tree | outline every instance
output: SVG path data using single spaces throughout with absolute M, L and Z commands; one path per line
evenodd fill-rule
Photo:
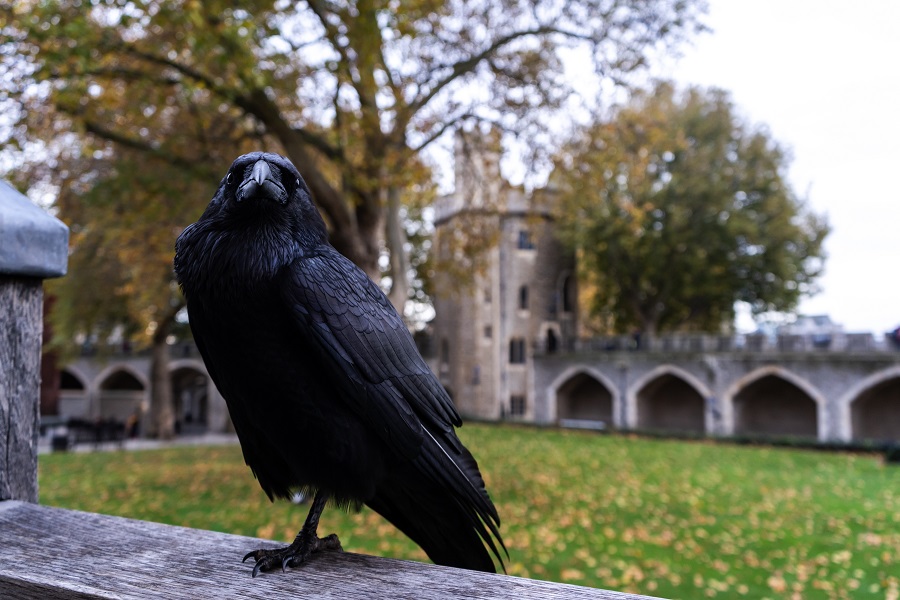
M 420 153 L 452 127 L 473 121 L 491 121 L 509 133 L 529 137 L 542 132 L 541 121 L 562 107 L 569 93 L 556 51 L 574 45 L 589 46 L 597 75 L 619 79 L 642 68 L 648 50 L 676 46 L 698 28 L 704 0 L 446 1 L 248 2 L 239 7 L 221 0 L 105 0 L 24 0 L 0 12 L 0 65 L 1 143 L 18 153 L 13 174 L 21 187 L 40 187 L 60 193 L 59 216 L 85 233 L 74 237 L 73 265 L 94 283 L 72 286 L 90 293 L 70 296 L 71 313 L 89 316 L 107 306 L 111 311 L 80 322 L 106 323 L 126 311 L 136 336 L 148 345 L 166 339 L 170 312 L 181 305 L 171 278 L 159 277 L 165 247 L 171 248 L 181 228 L 196 218 L 231 159 L 250 148 L 282 152 L 299 167 L 329 225 L 332 243 L 374 278 L 380 278 L 379 259 L 386 255 L 392 300 L 400 307 L 408 297 L 410 261 L 405 260 L 404 197 L 431 184 L 432 175 Z M 112 197 L 135 221 L 135 228 L 120 227 L 100 213 Z M 91 269 L 89 257 L 75 257 L 87 249 L 117 259 L 102 269 Z M 134 191 L 128 184 L 138 173 L 163 178 L 164 182 Z M 123 253 L 144 236 L 160 242 L 154 251 Z M 92 294 L 105 294 L 106 302 L 76 307 Z
M 109 350 L 107 340 L 129 341 L 151 349 L 151 417 L 148 421 L 148 435 L 169 439 L 174 435 L 175 415 L 169 377 L 168 346 L 183 300 L 172 279 L 172 238 L 207 202 L 202 198 L 209 191 L 195 179 L 159 160 L 130 151 L 119 151 L 113 160 L 106 157 L 91 160 L 94 164 L 86 169 L 97 176 L 86 183 L 79 183 L 77 172 L 69 171 L 74 180 L 61 188 L 56 207 L 66 216 L 71 229 L 69 275 L 51 283 L 49 290 L 58 300 L 51 315 L 58 347 L 70 354 L 74 350 L 68 342 L 84 337 L 95 352 Z M 185 203 L 185 197 L 197 200 Z
M 559 215 L 562 239 L 579 253 L 582 274 L 592 291 L 591 312 L 609 328 L 622 333 L 636 328 L 648 334 L 681 329 L 715 331 L 733 320 L 735 301 L 748 302 L 755 313 L 792 310 L 802 295 L 813 293 L 824 262 L 822 243 L 829 230 L 825 218 L 806 209 L 786 182 L 787 154 L 762 128 L 748 126 L 740 121 L 726 91 L 691 88 L 679 94 L 671 83 L 660 82 L 650 91 L 635 92 L 626 104 L 570 141 L 557 158 L 553 180 L 560 190 Z
M 45 95 L 32 95 L 31 114 L 46 115 L 48 106 L 67 116 L 80 131 L 187 166 L 196 163 L 195 146 L 185 140 L 206 135 L 202 127 L 190 127 L 169 141 L 165 124 L 178 111 L 189 110 L 198 115 L 218 112 L 248 119 L 301 169 L 330 224 L 333 244 L 373 276 L 378 275 L 378 260 L 385 242 L 400 244 L 398 191 L 409 186 L 411 160 L 449 128 L 474 119 L 493 120 L 516 134 L 536 133 L 542 115 L 561 107 L 569 92 L 556 51 L 563 46 L 589 44 L 598 74 L 618 78 L 641 67 L 650 48 L 677 44 L 696 29 L 703 2 L 618 0 L 445 2 L 428 0 L 399 3 L 368 0 L 353 2 L 250 2 L 239 8 L 224 1 L 155 0 L 139 3 L 123 0 L 106 2 L 23 2 L 16 5 L 13 22 L 4 27 L 13 40 L 6 53 L 26 57 L 30 69 L 8 67 L 7 76 L 18 82 L 19 97 L 27 97 L 30 83 L 48 84 Z M 395 285 L 405 285 L 406 272 L 391 272 Z

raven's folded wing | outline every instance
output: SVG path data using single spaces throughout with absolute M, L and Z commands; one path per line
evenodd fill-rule
M 505 548 L 499 533 L 497 512 L 486 491 L 477 464 L 453 430 L 462 421 L 443 387 L 422 359 L 402 319 L 378 287 L 359 268 L 330 247 L 323 247 L 319 254 L 296 259 L 287 270 L 280 289 L 302 335 L 312 339 L 332 371 L 321 376 L 336 383 L 335 400 L 346 402 L 361 416 L 369 421 L 385 442 L 408 461 L 386 476 L 387 482 L 367 503 L 415 540 L 435 562 L 493 572 L 493 560 L 482 542 L 486 543 L 502 566 L 501 548 Z
M 421 357 L 402 319 L 382 292 L 361 269 L 327 245 L 319 253 L 294 260 L 284 272 L 281 288 L 284 301 L 301 333 L 315 342 L 333 372 L 321 375 L 337 383 L 336 395 L 375 426 L 385 441 L 404 456 L 414 458 L 423 439 L 422 425 L 453 445 L 460 444 L 451 429 L 462 422 L 447 393 Z

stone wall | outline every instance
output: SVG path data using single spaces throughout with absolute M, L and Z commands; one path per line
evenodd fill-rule
M 596 352 L 538 356 L 534 362 L 535 422 L 551 424 L 568 417 L 572 382 L 598 390 L 597 406 L 603 406 L 611 397 L 613 408 L 610 426 L 622 429 L 665 429 L 721 435 L 746 434 L 809 437 L 825 441 L 849 441 L 853 439 L 900 439 L 900 412 L 900 353 L 750 353 L 730 352 L 716 353 Z

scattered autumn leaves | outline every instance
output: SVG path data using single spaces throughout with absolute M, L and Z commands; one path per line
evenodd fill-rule
M 860 596 L 900 600 L 900 469 L 885 467 L 877 457 L 672 441 L 647 440 L 573 432 L 467 424 L 459 433 L 479 460 L 503 521 L 502 531 L 510 553 L 509 574 L 674 598 L 854 598 Z M 287 541 L 293 538 L 307 510 L 284 501 L 270 504 L 243 463 L 238 447 L 173 448 L 159 451 L 45 455 L 40 460 L 41 503 Z M 422 551 L 372 511 L 350 514 L 329 508 L 323 516 L 320 531 L 338 532 L 346 550 L 425 561 Z

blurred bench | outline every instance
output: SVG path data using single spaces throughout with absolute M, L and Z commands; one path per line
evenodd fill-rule
M 126 430 L 125 423 L 114 419 L 85 420 L 81 419 L 69 419 L 66 424 L 68 431 L 68 438 L 71 444 L 76 445 L 80 443 L 91 443 L 97 446 L 105 442 L 114 442 L 122 445 L 126 437 Z

